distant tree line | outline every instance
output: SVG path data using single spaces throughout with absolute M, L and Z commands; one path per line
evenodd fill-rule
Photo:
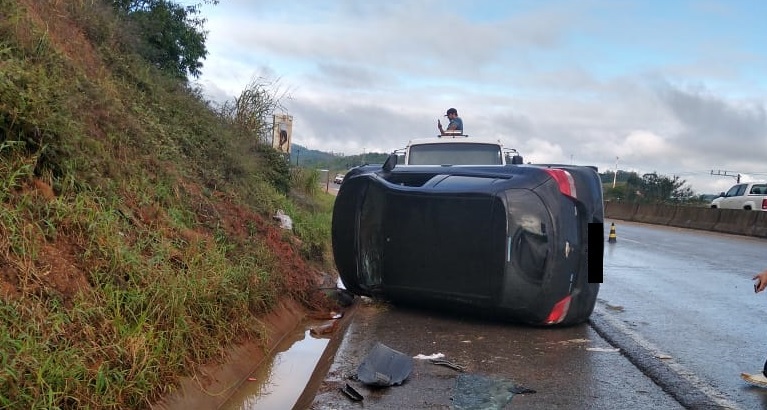
M 325 169 L 341 172 L 360 165 L 367 164 L 383 164 L 389 155 L 388 153 L 382 153 L 370 152 L 361 154 L 346 156 L 310 149 L 297 144 L 293 144 L 290 158 L 292 165 L 301 167 Z
M 602 183 L 605 200 L 624 201 L 640 203 L 681 203 L 694 205 L 706 203 L 711 199 L 701 195 L 696 195 L 688 185 L 686 181 L 677 176 L 665 176 L 653 172 L 641 175 L 637 173 L 618 170 L 617 175 L 612 171 L 607 171 L 599 174 Z M 326 169 L 333 171 L 343 171 L 362 164 L 382 164 L 390 154 L 382 153 L 370 153 L 348 156 L 340 156 L 321 151 L 309 149 L 294 143 L 290 159 L 292 166 Z
M 618 170 L 617 174 L 611 171 L 600 173 L 605 200 L 623 201 L 641 203 L 677 203 L 698 204 L 708 201 L 703 195 L 696 195 L 683 179 L 677 176 L 671 176 L 661 175 L 654 172 L 641 175 L 635 172 L 629 172 Z

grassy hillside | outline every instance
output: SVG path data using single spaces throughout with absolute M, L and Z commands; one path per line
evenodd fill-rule
M 89 1 L 0 0 L 0 353 L 0 408 L 146 408 L 198 365 L 221 359 L 226 346 L 262 334 L 254 318 L 268 312 L 281 297 L 291 297 L 313 308 L 325 302 L 311 291 L 320 271 L 330 269 L 329 240 L 331 199 L 313 189 L 316 176 L 289 172 L 287 161 L 219 114 L 182 80 L 166 77 L 129 51 L 130 36 L 108 7 Z M 294 220 L 294 231 L 281 230 L 271 216 L 281 208 Z

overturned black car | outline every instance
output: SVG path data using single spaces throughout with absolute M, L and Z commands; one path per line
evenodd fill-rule
M 414 302 L 453 308 L 459 306 L 491 313 L 507 320 L 538 325 L 568 325 L 585 322 L 593 311 L 602 278 L 602 261 L 604 244 L 602 191 L 600 178 L 593 167 L 565 165 L 522 164 L 522 158 L 514 150 L 504 150 L 500 142 L 461 136 L 413 140 L 404 151 L 394 153 L 383 165 L 367 165 L 350 170 L 339 190 L 333 211 L 332 238 L 335 262 L 344 286 L 355 294 L 382 298 L 398 302 Z

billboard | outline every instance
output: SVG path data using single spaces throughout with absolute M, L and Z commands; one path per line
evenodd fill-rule
M 291 151 L 291 145 L 292 123 L 293 118 L 291 115 L 283 114 L 273 114 L 273 124 L 272 147 L 276 150 L 282 153 L 289 154 Z

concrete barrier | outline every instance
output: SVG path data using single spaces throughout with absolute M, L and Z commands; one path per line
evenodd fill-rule
M 758 237 L 767 238 L 767 212 L 763 211 L 751 211 L 758 214 L 756 218 L 755 218 L 753 227 L 749 235 Z
M 675 218 L 670 221 L 669 225 L 673 226 L 686 228 L 708 230 L 713 231 L 714 226 L 719 222 L 720 213 L 720 209 L 707 208 L 701 207 L 680 207 L 675 216 Z
M 629 221 L 633 219 L 638 205 L 634 203 L 624 202 L 618 202 L 610 201 L 605 203 L 605 215 L 606 217 Z
M 767 211 L 748 211 L 744 210 L 716 209 L 705 207 L 683 206 L 676 206 L 661 204 L 635 204 L 624 202 L 605 202 L 605 218 L 611 218 L 629 221 L 719 232 L 767 238 Z
M 679 207 L 671 205 L 661 204 L 644 204 L 639 206 L 633 219 L 638 222 L 666 225 L 673 219 Z
M 718 222 L 714 225 L 713 230 L 717 232 L 745 235 L 751 235 L 754 229 L 756 220 L 759 215 L 765 212 L 749 211 L 734 209 L 721 209 Z

